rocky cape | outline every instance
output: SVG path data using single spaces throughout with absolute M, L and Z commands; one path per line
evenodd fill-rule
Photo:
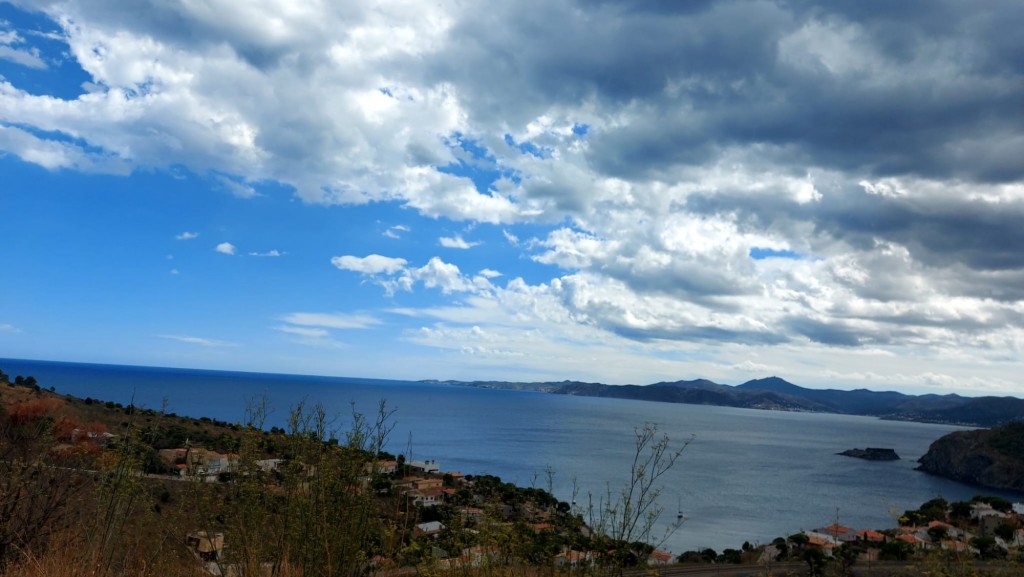
M 956 432 L 948 434 L 933 442 L 926 454 L 920 458 L 918 470 L 962 482 L 989 488 L 1015 491 L 1024 493 L 1024 422 L 1017 422 L 1005 426 L 988 429 Z
M 737 407 L 757 409 L 833 413 L 872 416 L 887 419 L 990 427 L 1024 418 L 1024 399 L 1013 397 L 965 397 L 958 395 L 911 395 L 890 391 L 815 389 L 804 388 L 777 377 L 769 377 L 731 386 L 704 379 L 661 382 L 648 385 L 612 385 L 574 381 L 548 382 L 454 381 L 427 381 L 452 385 L 541 392 L 557 394 L 632 399 L 638 400 Z

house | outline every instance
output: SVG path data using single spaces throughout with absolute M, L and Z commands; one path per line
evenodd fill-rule
M 850 528 L 840 525 L 837 522 L 830 525 L 816 530 L 816 532 L 832 536 L 836 541 L 842 543 L 856 541 L 857 539 L 857 534 Z
M 376 473 L 384 475 L 392 475 L 397 471 L 398 463 L 396 460 L 378 460 L 366 464 L 363 469 L 368 473 Z
M 214 533 L 212 536 L 205 531 L 195 531 L 190 533 L 186 537 L 186 543 L 198 557 L 205 561 L 211 561 L 219 559 L 223 550 L 224 544 L 224 533 Z
M 215 477 L 219 474 L 229 472 L 237 468 L 239 458 L 238 454 L 223 454 L 213 451 L 200 448 L 178 448 L 161 450 L 157 453 L 164 461 L 174 465 L 182 476 L 194 475 L 204 477 Z
M 417 524 L 414 529 L 414 535 L 419 535 L 433 537 L 435 538 L 445 530 L 445 526 L 439 521 L 431 521 L 433 522 L 428 522 Z
M 460 511 L 467 522 L 476 523 L 480 522 L 482 520 L 484 513 L 483 509 L 476 507 L 467 507 L 462 507 Z
M 648 565 L 661 566 L 671 564 L 674 556 L 669 552 L 655 549 L 648 557 L 647 561 Z
M 922 549 L 926 546 L 926 541 L 914 535 L 908 533 L 904 533 L 895 537 L 896 540 L 912 545 L 915 549 Z
M 412 484 L 412 489 L 421 490 L 440 488 L 443 486 L 443 480 L 439 478 L 421 478 L 413 481 Z
M 832 535 L 811 531 L 804 531 L 804 535 L 808 538 L 807 547 L 811 548 L 815 548 L 823 550 L 828 554 L 839 544 L 837 539 Z
M 440 473 L 440 464 L 435 460 L 430 460 L 420 461 L 415 460 L 405 463 L 412 469 L 421 471 L 424 473 Z
M 856 532 L 856 536 L 859 541 L 866 542 L 885 542 L 886 538 L 885 534 L 870 530 L 861 530 Z
M 432 488 L 421 490 L 414 489 L 406 492 L 407 497 L 411 499 L 414 504 L 424 507 L 432 507 L 443 502 L 444 498 L 444 493 L 443 489 L 437 488 Z
M 580 551 L 569 549 L 563 549 L 554 559 L 557 567 L 564 568 L 575 568 L 588 567 L 593 565 L 597 557 L 596 553 Z

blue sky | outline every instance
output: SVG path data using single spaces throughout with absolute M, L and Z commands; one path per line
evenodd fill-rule
M 704 377 L 731 384 L 774 374 L 805 386 L 1020 395 L 1024 338 L 1024 42 L 1019 33 L 1024 13 L 1017 2 L 831 3 L 731 1 L 629 3 L 525 0 L 499 7 L 399 0 L 303 6 L 277 0 L 252 1 L 243 13 L 231 1 L 130 3 L 113 0 L 0 1 L 0 213 L 6 226 L 0 257 L 6 280 L 0 292 L 0 357 L 415 379 L 587 380 L 623 384 Z

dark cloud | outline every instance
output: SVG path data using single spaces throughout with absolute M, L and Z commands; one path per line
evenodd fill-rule
M 691 341 L 715 343 L 725 342 L 759 346 L 784 344 L 791 341 L 791 338 L 779 332 L 759 331 L 741 331 L 712 326 L 698 326 L 674 328 L 669 327 L 641 328 L 610 322 L 599 323 L 603 328 L 625 338 L 640 341 L 666 340 L 671 341 Z
M 786 332 L 801 335 L 812 341 L 826 345 L 833 346 L 854 347 L 869 344 L 878 344 L 877 342 L 871 343 L 871 339 L 866 338 L 864 331 L 854 329 L 841 322 L 826 322 L 804 317 L 791 317 L 782 323 L 782 327 Z
M 788 147 L 791 164 L 860 172 L 866 176 L 912 175 L 984 182 L 1006 182 L 1024 177 L 1019 136 L 1024 130 L 1019 104 L 1024 101 L 1022 11 L 1005 3 L 936 2 L 830 4 L 747 2 L 656 3 L 637 10 L 635 3 L 606 1 L 570 3 L 535 2 L 477 12 L 458 22 L 450 48 L 427 73 L 463 86 L 465 100 L 477 119 L 530 120 L 553 106 L 573 106 L 588 100 L 628 115 L 630 120 L 593 135 L 589 157 L 596 169 L 622 178 L 659 177 L 674 166 L 706 164 L 724 150 L 770 145 Z M 801 34 L 807 34 L 804 42 L 782 49 Z
M 850 187 L 842 191 L 825 194 L 819 202 L 800 204 L 780 195 L 695 194 L 688 200 L 687 208 L 699 213 L 737 215 L 747 229 L 775 231 L 784 236 L 792 233 L 794 221 L 812 224 L 817 235 L 828 241 L 841 241 L 860 251 L 874 251 L 879 240 L 895 242 L 908 248 L 915 258 L 927 266 L 941 269 L 961 264 L 971 269 L 985 271 L 1024 270 L 1024 253 L 1020 249 L 1024 244 L 1024 201 L 991 202 L 943 195 L 937 197 L 921 196 L 893 197 L 869 194 L 857 187 Z M 803 239 L 814 244 L 814 239 Z

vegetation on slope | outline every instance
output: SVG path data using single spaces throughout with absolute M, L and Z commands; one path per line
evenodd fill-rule
M 538 488 L 519 488 L 493 477 L 418 474 L 410 480 L 411 465 L 382 451 L 391 426 L 385 403 L 371 417 L 355 412 L 341 423 L 319 406 L 295 406 L 286 429 L 263 430 L 266 407 L 252 406 L 244 424 L 227 424 L 59 395 L 25 378 L 12 385 L 0 376 L 0 575 L 196 575 L 204 573 L 246 575 L 360 576 L 385 571 L 533 575 L 540 566 L 552 572 L 618 573 L 625 567 L 642 564 L 654 548 L 646 543 L 656 516 L 657 480 L 681 454 L 651 426 L 637 430 L 637 460 L 630 487 L 581 512 Z M 424 505 L 420 484 L 443 491 L 447 498 L 433 507 Z M 212 473 L 211 454 L 232 464 Z
M 926 454 L 919 459 L 919 470 L 967 483 L 992 488 L 1024 492 L 1024 423 L 1018 422 L 990 429 L 955 432 L 948 434 L 933 442 Z

